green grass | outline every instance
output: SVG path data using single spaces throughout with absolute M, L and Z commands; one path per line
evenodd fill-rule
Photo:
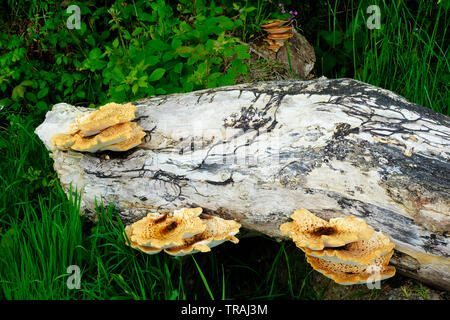
M 175 258 L 162 253 L 150 256 L 127 247 L 123 236 L 123 226 L 115 214 L 113 207 L 98 207 L 99 222 L 95 224 L 79 214 L 79 199 L 68 199 L 61 188 L 47 151 L 33 131 L 43 119 L 43 111 L 29 112 L 23 107 L 11 110 L 6 108 L 0 111 L 0 219 L 0 299 L 263 299 L 322 299 L 328 289 L 329 281 L 322 285 L 314 284 L 311 279 L 312 270 L 305 260 L 304 254 L 290 242 L 279 243 L 267 237 L 241 239 L 238 245 L 227 243 L 214 249 L 211 253 Z M 391 90 L 412 101 L 449 116 L 449 89 L 450 75 L 448 37 L 449 21 L 448 10 L 432 1 L 407 2 L 367 1 L 336 2 L 323 0 L 307 2 L 303 8 L 298 8 L 300 19 L 298 23 L 316 50 L 317 61 L 314 73 L 318 76 L 324 74 L 329 77 L 350 77 Z M 244 42 L 256 38 L 257 26 L 267 18 L 277 17 L 277 4 L 261 1 L 240 1 L 240 19 L 245 22 L 241 30 L 235 30 Z M 369 30 L 364 26 L 368 15 L 364 12 L 368 4 L 379 4 L 382 11 L 381 30 Z M 67 288 L 67 267 L 71 265 L 78 265 L 81 270 L 81 289 Z M 357 292 L 354 296 L 378 297 L 379 291 Z M 87 106 L 91 103 L 80 98 L 76 103 Z M 296 2 L 289 3 L 285 6 L 295 10 Z M 31 21 L 39 22 L 32 16 Z
M 450 81 L 450 54 L 449 47 L 450 11 L 442 5 L 436 5 L 436 1 L 396 1 L 374 0 L 352 1 L 348 1 L 348 7 L 336 7 L 338 2 L 328 0 L 328 31 L 322 31 L 316 34 L 316 46 L 319 60 L 317 64 L 320 73 L 325 72 L 330 78 L 351 77 L 395 92 L 420 105 L 428 107 L 440 113 L 450 115 L 450 90 L 448 85 Z M 369 16 L 365 9 L 370 5 L 379 5 L 381 12 L 381 28 L 369 30 L 365 24 Z

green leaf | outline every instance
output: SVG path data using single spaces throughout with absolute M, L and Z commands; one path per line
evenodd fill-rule
M 41 99 L 47 95 L 49 90 L 49 87 L 45 87 L 39 91 L 37 95 L 37 98 L 40 99 Z
M 21 82 L 20 85 L 23 86 L 32 86 L 33 84 L 34 83 L 30 80 L 25 80 Z
M 141 87 L 146 87 L 148 86 L 146 81 L 148 77 L 146 76 L 148 75 L 145 75 L 141 77 L 138 80 L 138 86 Z
M 25 89 L 22 85 L 18 85 L 13 89 L 11 97 L 14 100 L 18 100 L 18 98 L 22 98 L 24 97 Z
M 149 81 L 157 81 L 162 78 L 165 73 L 166 70 L 162 68 L 156 68 L 152 73 L 149 78 Z
M 89 59 L 93 60 L 98 59 L 100 58 L 101 54 L 102 54 L 100 49 L 99 48 L 95 48 L 91 50 L 89 54 Z
M 176 38 L 174 39 L 173 40 L 171 44 L 172 48 L 175 49 L 181 46 L 182 45 L 182 41 L 180 39 Z
M 236 53 L 238 58 L 243 59 L 248 59 L 250 58 L 250 54 L 248 52 L 248 48 L 244 45 L 238 45 L 235 47 L 235 51 Z
M 36 106 L 38 110 L 42 110 L 44 111 L 48 109 L 47 107 L 47 103 L 43 101 L 38 101 L 36 105 Z
M 180 46 L 175 50 L 175 54 L 176 53 L 183 57 L 188 57 L 196 52 L 195 48 L 187 46 Z
M 132 88 L 132 93 L 135 94 L 136 94 L 139 89 L 139 85 L 137 83 L 133 85 Z
M 159 57 L 157 56 L 146 56 L 145 61 L 145 62 L 151 66 L 154 65 L 160 61 Z
M 181 73 L 183 65 L 180 61 L 179 63 L 176 64 L 174 68 L 174 72 L 177 73 Z

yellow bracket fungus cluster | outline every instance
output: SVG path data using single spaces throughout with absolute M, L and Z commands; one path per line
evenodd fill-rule
M 239 241 L 235 236 L 239 231 L 241 225 L 233 220 L 227 220 L 217 217 L 202 215 L 202 208 L 184 208 L 175 211 L 171 214 L 167 213 L 157 216 L 149 214 L 144 218 L 130 225 L 125 228 L 126 243 L 132 247 L 140 250 L 148 254 L 156 254 L 163 250 L 168 254 L 175 256 L 181 256 L 198 252 L 209 252 L 214 247 L 226 241 L 230 241 L 237 244 Z
M 293 37 L 293 32 L 292 34 L 293 27 L 289 25 L 285 27 L 285 24 L 289 22 L 288 20 L 277 20 L 273 22 L 260 25 L 261 28 L 268 33 L 268 37 L 262 40 L 268 43 L 268 49 L 276 52 L 283 46 L 286 39 Z
M 59 149 L 65 150 L 69 148 L 76 151 L 93 152 L 108 150 L 115 151 L 126 151 L 140 144 L 145 134 L 142 128 L 132 121 L 135 117 L 135 113 L 136 107 L 130 103 L 125 104 L 109 103 L 92 112 L 87 112 L 77 117 L 76 121 L 70 125 L 72 128 L 69 133 L 63 133 L 55 134 L 51 139 L 51 143 Z
M 283 234 L 289 235 L 299 248 L 305 252 L 307 260 L 313 268 L 337 283 L 345 285 L 362 284 L 386 279 L 395 275 L 395 268 L 388 265 L 395 246 L 388 237 L 380 232 L 376 232 L 361 219 L 353 216 L 331 219 L 327 221 L 317 217 L 304 208 L 294 211 L 291 217 L 294 221 L 281 224 L 280 229 Z

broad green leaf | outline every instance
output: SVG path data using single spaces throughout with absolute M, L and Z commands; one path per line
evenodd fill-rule
M 13 100 L 17 100 L 19 98 L 23 98 L 24 96 L 25 89 L 24 88 L 22 85 L 18 85 L 13 89 L 11 97 Z
M 41 99 L 47 95 L 49 90 L 49 87 L 45 87 L 39 91 L 37 95 L 37 98 L 40 99 Z
M 235 46 L 235 51 L 237 55 L 238 58 L 243 59 L 248 59 L 250 58 L 250 54 L 248 52 L 248 48 L 244 45 L 239 45 Z
M 156 68 L 152 73 L 149 78 L 149 81 L 157 81 L 162 78 L 165 73 L 166 70 L 162 68 Z

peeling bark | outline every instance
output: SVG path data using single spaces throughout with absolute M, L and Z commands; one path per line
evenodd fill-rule
M 361 217 L 374 228 L 390 236 L 397 249 L 393 261 L 399 271 L 438 287 L 450 290 L 450 248 L 448 236 L 450 228 L 450 118 L 414 104 L 389 91 L 350 79 L 329 80 L 322 78 L 313 81 L 270 82 L 238 85 L 188 93 L 154 97 L 135 102 L 138 123 L 148 133 L 143 144 L 124 153 L 106 152 L 91 154 L 57 150 L 49 142 L 53 134 L 65 131 L 76 115 L 88 110 L 64 104 L 55 105 L 36 132 L 49 150 L 64 189 L 69 193 L 69 185 L 82 191 L 82 209 L 94 219 L 95 203 L 114 204 L 121 219 L 127 224 L 137 221 L 149 213 L 185 207 L 202 207 L 206 213 L 236 220 L 246 228 L 285 240 L 279 229 L 294 210 L 303 207 L 324 219 L 348 215 Z

